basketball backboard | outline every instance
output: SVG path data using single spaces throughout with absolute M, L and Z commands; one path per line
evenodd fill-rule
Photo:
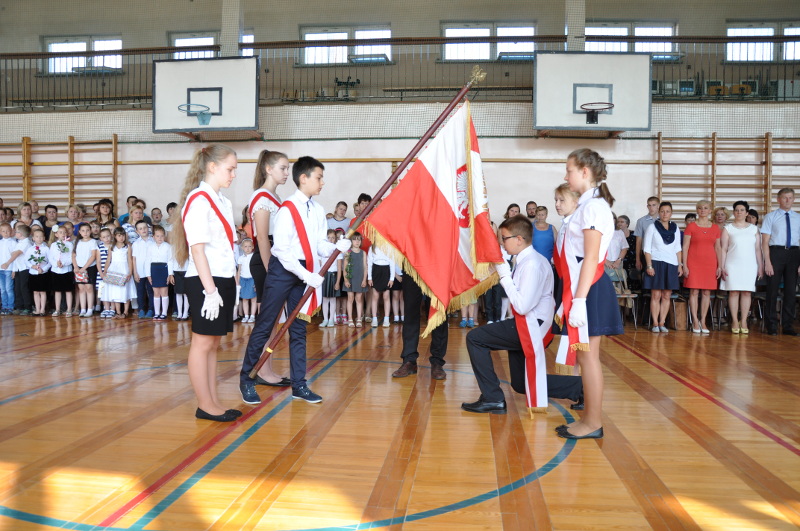
M 534 64 L 534 128 L 538 130 L 569 130 L 634 131 L 649 130 L 651 125 L 651 97 L 652 91 L 651 56 L 647 53 L 536 52 Z M 587 123 L 587 111 L 580 106 L 597 103 L 612 104 L 612 108 L 597 112 L 597 123 Z
M 207 131 L 258 130 L 259 74 L 257 57 L 226 57 L 211 59 L 191 59 L 154 61 L 153 88 L 153 133 L 194 133 Z

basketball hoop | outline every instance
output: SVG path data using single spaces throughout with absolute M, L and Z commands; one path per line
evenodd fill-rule
M 586 124 L 598 124 L 598 115 L 600 112 L 607 111 L 614 108 L 614 104 L 609 102 L 591 102 L 589 103 L 581 104 L 579 108 L 586 112 Z
M 185 112 L 187 116 L 196 116 L 199 125 L 209 125 L 211 118 L 210 107 L 205 105 L 199 104 L 186 103 L 179 105 L 177 107 L 180 112 Z

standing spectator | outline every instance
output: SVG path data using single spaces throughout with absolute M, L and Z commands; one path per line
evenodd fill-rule
M 628 251 L 625 255 L 623 261 L 623 267 L 630 277 L 630 272 L 635 266 L 635 258 L 634 253 L 631 249 L 635 250 L 636 240 L 635 236 L 630 229 L 630 218 L 626 215 L 618 215 L 616 226 L 617 230 L 621 231 L 628 245 Z
M 333 230 L 340 228 L 346 232 L 350 224 L 350 218 L 346 218 L 347 208 L 348 208 L 347 203 L 343 201 L 339 201 L 336 206 L 332 218 L 327 219 L 328 228 Z
M 31 217 L 39 222 L 43 226 L 45 219 L 44 215 L 40 214 L 39 209 L 39 203 L 35 200 L 30 200 L 29 203 L 31 206 Z M 49 237 L 49 234 L 46 235 Z
M 730 218 L 730 215 L 726 207 L 722 206 L 714 208 L 714 223 L 719 226 L 721 232 L 724 231 L 725 226 Z
M 109 199 L 101 199 L 98 203 L 98 212 L 96 220 L 99 223 L 103 226 L 105 226 L 109 223 L 114 223 L 115 228 L 120 226 L 118 221 L 114 217 L 114 203 Z
M 166 207 L 167 217 L 162 224 L 167 234 L 167 241 L 169 241 L 169 235 L 175 222 L 175 217 L 177 214 L 177 203 L 173 202 L 169 202 Z
M 755 209 L 749 209 L 746 217 L 745 220 L 749 223 L 753 225 L 758 226 L 759 222 L 759 214 L 757 210 Z
M 776 309 L 778 289 L 783 281 L 783 302 L 781 316 L 781 321 L 784 334 L 794 336 L 798 335 L 794 329 L 796 285 L 800 266 L 800 214 L 791 210 L 796 195 L 792 188 L 783 188 L 778 193 L 777 197 L 779 208 L 765 216 L 761 227 L 763 256 L 765 265 L 764 270 L 767 276 L 766 321 L 767 334 L 777 335 L 778 318 Z
M 132 195 L 127 197 L 126 202 L 126 210 L 127 212 L 121 215 L 118 220 L 121 225 L 127 222 L 129 217 L 130 210 L 135 204 L 138 198 Z
M 72 236 L 78 236 L 79 229 L 82 224 L 81 217 L 81 211 L 79 205 L 71 204 L 67 208 L 67 217 L 73 228 L 72 232 Z
M 558 232 L 556 228 L 547 222 L 548 210 L 546 206 L 538 206 L 536 209 L 536 219 L 533 225 L 533 248 L 547 259 L 548 263 L 552 263 L 555 240 Z
M 723 278 L 721 282 L 720 289 L 728 291 L 728 302 L 732 321 L 731 330 L 733 334 L 741 333 L 748 334 L 747 322 L 751 301 L 751 293 L 755 291 L 755 281 L 763 275 L 761 239 L 757 227 L 745 220 L 749 207 L 748 202 L 738 201 L 733 204 L 734 221 L 727 225 L 721 236 Z
M 161 209 L 157 207 L 154 207 L 151 211 L 151 216 L 152 224 L 155 225 L 161 225 L 163 216 Z
M 646 230 L 643 246 L 646 263 L 646 274 L 643 281 L 643 288 L 651 290 L 651 313 L 653 325 L 652 332 L 668 333 L 665 323 L 672 291 L 679 289 L 679 278 L 683 271 L 682 253 L 678 228 L 676 223 L 670 221 L 672 216 L 672 203 L 663 201 L 659 206 L 659 219 Z
M 17 223 L 22 223 L 30 227 L 37 226 L 41 227 L 41 223 L 38 220 L 33 218 L 31 205 L 27 202 L 22 202 L 24 203 L 20 203 L 18 210 L 18 219 L 11 223 L 12 227 L 15 227 Z
M 642 248 L 644 235 L 648 227 L 658 219 L 658 211 L 660 200 L 658 197 L 652 196 L 647 199 L 646 205 L 648 210 L 648 214 L 638 219 L 634 231 L 634 236 L 636 237 L 635 254 L 635 261 L 636 269 L 642 271 Z
M 58 217 L 58 210 L 56 206 L 49 203 L 45 208 L 45 214 L 44 219 L 41 223 L 47 239 L 49 240 L 52 232 L 53 228 L 59 226 Z
M 711 205 L 709 201 L 702 200 L 697 203 L 696 208 L 698 218 L 696 222 L 688 226 L 685 231 L 683 245 L 683 254 L 685 261 L 683 273 L 685 278 L 684 287 L 691 289 L 689 303 L 692 320 L 693 332 L 706 334 L 710 331 L 704 326 L 710 303 L 710 292 L 717 289 L 717 280 L 721 275 L 721 232 L 719 226 L 713 223 L 711 219 Z M 698 316 L 698 295 L 702 290 L 702 300 L 700 304 L 700 312 Z
M 622 230 L 616 229 L 609 245 L 604 266 L 606 273 L 613 282 L 621 282 L 627 278 L 624 271 L 623 262 L 629 250 L 629 245 L 625 236 Z M 614 220 L 614 226 L 617 227 L 618 217 L 612 212 Z
M 538 204 L 534 201 L 528 201 L 526 204 L 526 214 L 528 218 L 532 224 L 536 222 L 537 216 Z

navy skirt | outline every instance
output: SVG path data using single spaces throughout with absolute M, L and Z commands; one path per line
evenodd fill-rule
M 679 279 L 677 266 L 661 261 L 653 260 L 652 264 L 655 273 L 652 277 L 645 272 L 643 275 L 643 288 L 653 290 L 675 290 L 679 289 Z
M 613 284 L 605 272 L 591 288 L 586 298 L 588 329 L 589 336 L 603 336 L 622 335 L 624 330 L 616 295 Z M 561 331 L 562 335 L 566 335 L 566 327 L 564 326 Z
M 151 268 L 150 275 L 152 282 L 152 288 L 162 288 L 168 286 L 168 267 L 167 263 L 151 263 Z

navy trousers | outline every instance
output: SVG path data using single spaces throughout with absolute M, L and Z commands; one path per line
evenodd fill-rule
M 268 341 L 277 319 L 286 303 L 290 312 L 295 308 L 307 287 L 305 283 L 295 275 L 286 270 L 276 257 L 271 256 L 265 280 L 260 312 L 257 317 L 247 345 L 240 376 L 240 383 L 251 383 L 255 381 L 249 377 L 249 373 L 257 363 Z M 293 321 L 289 328 L 290 348 L 290 364 L 292 387 L 296 388 L 306 383 L 306 322 L 298 318 Z

